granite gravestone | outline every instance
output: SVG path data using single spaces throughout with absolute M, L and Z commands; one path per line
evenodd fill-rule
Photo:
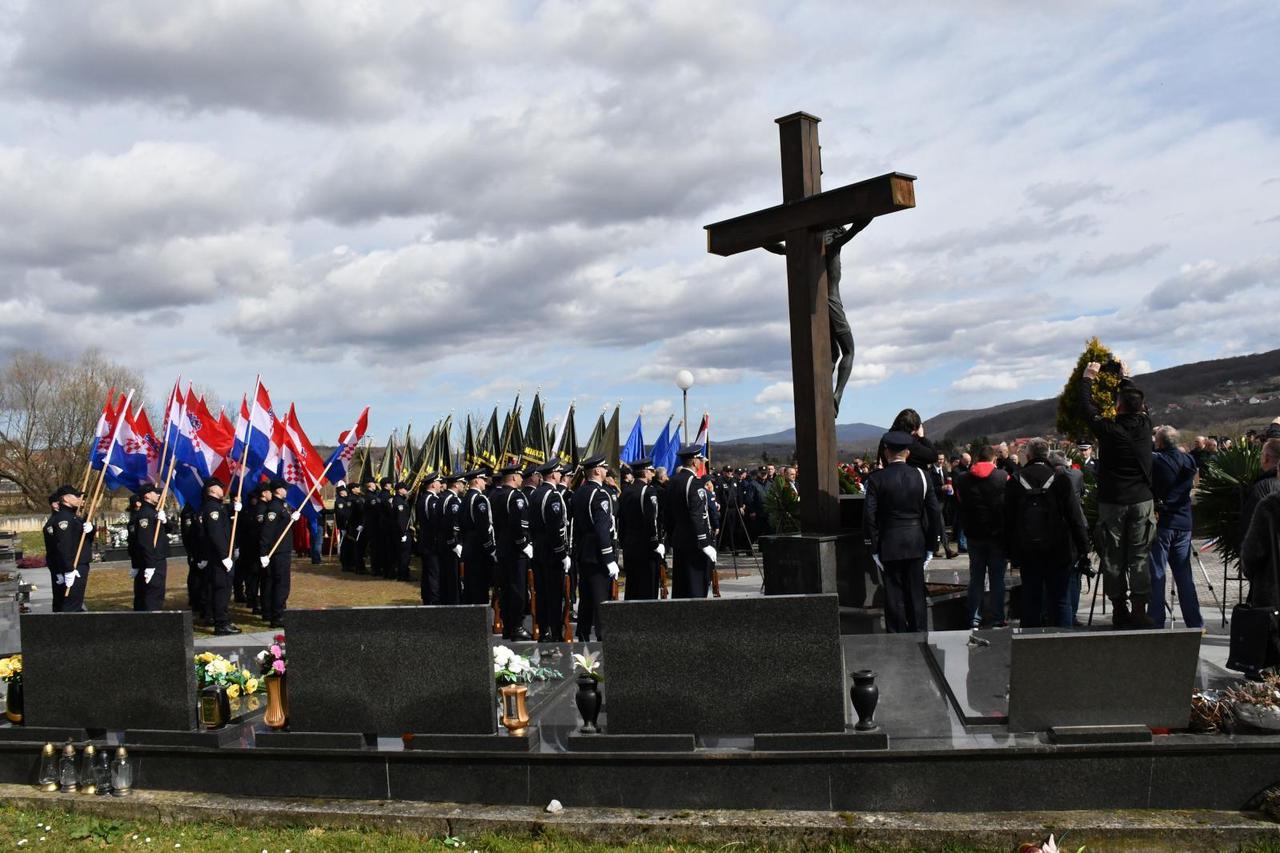
M 1011 731 L 1036 731 L 1059 727 L 1098 726 L 1142 726 L 1181 729 L 1188 725 L 1201 639 L 1200 629 L 1185 629 L 1079 633 L 1016 633 L 1011 640 L 1009 688 L 1009 726 Z
M 288 617 L 288 656 L 289 724 L 293 732 L 337 732 L 398 736 L 408 733 L 445 734 L 495 734 L 497 702 L 489 641 L 489 609 L 483 605 L 436 607 L 372 607 L 290 611 Z
M 21 616 L 26 721 L 33 726 L 66 727 L 115 730 L 136 729 L 191 731 L 197 726 L 196 684 L 191 612 L 162 611 L 156 612 L 25 614 Z
M 602 607 L 607 732 L 612 735 L 692 734 L 714 736 L 765 733 L 844 732 L 846 722 L 844 680 L 837 597 L 833 594 L 810 596 L 775 596 L 763 598 L 606 602 Z

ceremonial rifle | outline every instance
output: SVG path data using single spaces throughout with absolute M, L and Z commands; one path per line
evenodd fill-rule
M 535 641 L 540 640 L 540 629 L 538 621 L 538 615 L 536 585 L 532 567 L 527 569 L 527 586 L 530 610 L 533 617 L 532 622 L 532 636 Z
M 659 576 L 660 586 L 659 597 L 664 600 L 669 598 L 667 567 L 664 559 L 659 561 Z
M 716 599 L 721 597 L 720 584 L 720 580 L 718 570 L 714 564 L 711 565 L 711 582 L 713 595 Z
M 570 596 L 571 592 L 571 580 L 570 575 L 566 573 L 563 584 L 563 631 L 564 641 L 570 643 L 574 642 L 574 633 L 571 618 L 572 613 Z

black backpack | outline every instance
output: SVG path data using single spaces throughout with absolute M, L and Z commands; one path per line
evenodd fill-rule
M 1059 547 L 1061 542 L 1062 520 L 1060 511 L 1050 491 L 1057 475 L 1053 474 L 1039 487 L 1032 486 L 1023 475 L 1019 474 L 1018 479 L 1024 490 L 1022 509 L 1020 516 L 1021 528 L 1019 532 L 1023 548 L 1034 551 L 1047 551 Z

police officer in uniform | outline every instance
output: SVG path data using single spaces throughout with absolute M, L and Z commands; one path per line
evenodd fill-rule
M 585 642 L 590 641 L 593 628 L 597 639 L 603 640 L 598 623 L 598 609 L 601 603 L 610 599 L 611 582 L 620 575 L 615 544 L 615 503 L 612 495 L 603 483 L 608 469 L 602 456 L 582 463 L 587 478 L 573 496 L 572 513 L 576 530 L 575 559 L 579 573 L 578 617 L 576 639 Z
M 924 571 L 941 536 L 942 520 L 937 494 L 931 486 L 924 471 L 906 462 L 916 437 L 902 431 L 891 431 L 882 440 L 888 456 L 884 468 L 873 472 L 867 481 L 864 520 L 870 552 L 883 577 L 886 632 L 890 633 L 926 631 L 927 610 Z
M 204 496 L 200 512 L 201 544 L 201 557 L 207 563 L 204 570 L 207 576 L 205 590 L 208 597 L 215 636 L 240 634 L 240 629 L 230 622 L 229 609 L 232 588 L 233 550 L 231 539 L 231 517 L 224 502 L 225 486 L 217 477 L 210 477 L 204 484 Z M 243 507 L 235 506 L 237 511 Z
M 653 600 L 658 598 L 660 562 L 665 555 L 661 523 L 658 488 L 652 485 L 654 473 L 651 459 L 641 459 L 629 463 L 635 479 L 625 488 L 619 504 L 619 531 L 627 577 L 624 598 L 628 600 Z
M 43 527 L 46 555 L 46 563 L 50 571 L 53 596 L 53 612 L 80 612 L 85 610 L 84 599 L 90 562 L 92 523 L 78 518 L 76 512 L 83 504 L 83 493 L 69 485 L 62 485 L 49 496 L 53 512 Z
M 334 512 L 334 535 L 339 543 L 338 548 L 339 561 L 342 571 L 351 571 L 352 567 L 350 563 L 350 549 L 347 541 L 346 532 L 352 513 L 352 502 L 347 485 L 343 482 L 339 482 L 335 489 Z
M 532 641 L 532 635 L 524 628 L 524 615 L 528 598 L 527 580 L 529 564 L 533 549 L 530 533 L 528 497 L 522 490 L 522 474 L 519 465 L 510 465 L 498 471 L 501 482 L 490 498 L 497 547 L 498 579 L 501 586 L 501 608 L 505 639 L 513 641 Z
M 370 574 L 381 576 L 386 575 L 385 548 L 384 505 L 387 501 L 387 493 L 378 482 L 371 481 L 366 495 L 363 538 L 368 559 Z M 390 480 L 384 477 L 382 484 L 389 484 Z
M 291 582 L 292 547 L 286 536 L 283 542 L 280 537 L 288 530 L 291 521 L 295 523 L 302 517 L 298 511 L 291 512 L 285 501 L 289 486 L 284 480 L 276 479 L 269 484 L 271 494 L 260 511 L 261 520 L 258 548 L 259 563 L 263 573 L 261 592 L 262 615 L 272 628 L 283 628 L 283 619 Z
M 207 569 L 207 563 L 201 553 L 201 535 L 199 522 L 199 507 L 193 503 L 189 503 L 182 508 L 180 515 L 181 540 L 185 550 L 188 569 L 186 583 L 189 607 L 193 613 L 193 619 L 198 623 L 209 623 L 210 617 L 207 598 L 204 593 L 205 582 L 204 574 Z
M 398 482 L 389 503 L 388 552 L 392 555 L 391 576 L 400 581 L 411 581 L 410 565 L 414 544 L 411 537 L 412 507 L 409 497 L 408 483 Z
M 538 468 L 542 481 L 529 496 L 530 526 L 533 542 L 533 568 L 538 611 L 533 615 L 539 627 L 539 641 L 545 643 L 564 642 L 562 612 L 564 601 L 564 579 L 570 567 L 567 506 L 560 487 L 564 469 L 558 459 Z
M 234 575 L 233 600 L 245 603 L 253 613 L 260 613 L 259 595 L 260 570 L 257 558 L 258 529 L 257 524 L 262 491 L 265 483 L 250 489 L 243 511 L 237 514 L 238 520 L 232 520 L 236 533 L 236 540 L 233 558 L 235 566 Z
M 438 474 L 433 472 L 425 475 L 419 483 L 419 489 L 414 506 L 414 516 L 416 531 L 415 548 L 421 559 L 420 596 L 424 605 L 437 605 L 441 603 L 440 590 L 440 566 L 437 554 L 440 532 L 436 525 L 439 515 L 440 491 L 442 487 Z
M 433 508 L 431 527 L 435 534 L 433 544 L 439 576 L 439 604 L 450 605 L 462 603 L 462 586 L 459 566 L 463 550 L 462 515 L 462 496 L 467 487 L 462 474 L 450 474 L 442 478 L 443 487 Z
M 688 445 L 678 451 L 680 466 L 668 485 L 668 527 L 672 536 L 673 558 L 672 598 L 706 598 L 716 557 L 708 505 L 709 496 L 693 466 L 702 454 L 700 446 Z
M 351 487 L 350 508 L 351 512 L 345 532 L 343 543 L 348 549 L 350 570 L 358 574 L 368 574 L 365 562 L 366 540 L 364 534 L 365 521 L 369 496 L 367 486 L 362 490 L 360 483 Z
M 148 482 L 141 485 L 137 493 L 141 503 L 133 514 L 128 527 L 128 539 L 132 562 L 131 576 L 134 582 L 134 611 L 156 611 L 164 609 L 169 543 L 167 538 L 171 528 L 165 511 L 157 507 L 161 490 L 156 484 Z
M 469 472 L 465 476 L 468 486 L 461 510 L 463 539 L 462 559 L 465 573 L 464 582 L 464 602 L 470 604 L 488 604 L 493 572 L 496 545 L 489 498 L 483 493 L 489 478 L 489 471 L 483 467 Z

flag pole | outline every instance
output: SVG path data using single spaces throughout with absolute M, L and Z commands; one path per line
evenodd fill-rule
M 258 394 L 260 387 L 260 373 L 255 380 L 253 402 L 249 409 L 249 416 L 245 426 L 245 435 L 243 440 L 241 458 L 238 464 L 236 504 L 242 504 L 242 497 L 244 474 L 244 462 L 247 455 L 247 450 L 252 430 L 252 416 L 258 404 Z M 229 541 L 232 549 L 236 540 L 236 532 L 238 521 L 239 511 L 233 511 L 233 521 Z
M 171 481 L 174 473 L 174 466 L 171 465 L 165 479 L 164 485 L 157 505 L 158 510 L 163 512 L 166 499 L 169 493 Z M 161 525 L 157 523 L 153 537 L 153 549 L 157 544 Z
M 317 491 L 332 465 L 332 460 L 325 467 L 319 478 L 314 481 L 311 487 L 302 500 L 299 507 L 295 511 L 300 513 L 303 506 L 307 504 L 314 493 Z M 293 525 L 294 520 L 291 512 L 289 520 L 285 528 L 281 533 L 266 556 L 269 558 L 273 555 Z
M 96 510 L 103 488 L 106 472 L 110 462 L 110 455 L 116 443 L 120 426 L 128 410 L 134 389 L 130 389 L 112 432 L 112 437 L 103 460 L 103 466 L 94 496 L 89 505 L 85 518 L 91 522 L 93 514 Z M 82 531 L 72 564 L 72 571 L 77 570 L 79 558 L 83 549 L 86 533 Z

